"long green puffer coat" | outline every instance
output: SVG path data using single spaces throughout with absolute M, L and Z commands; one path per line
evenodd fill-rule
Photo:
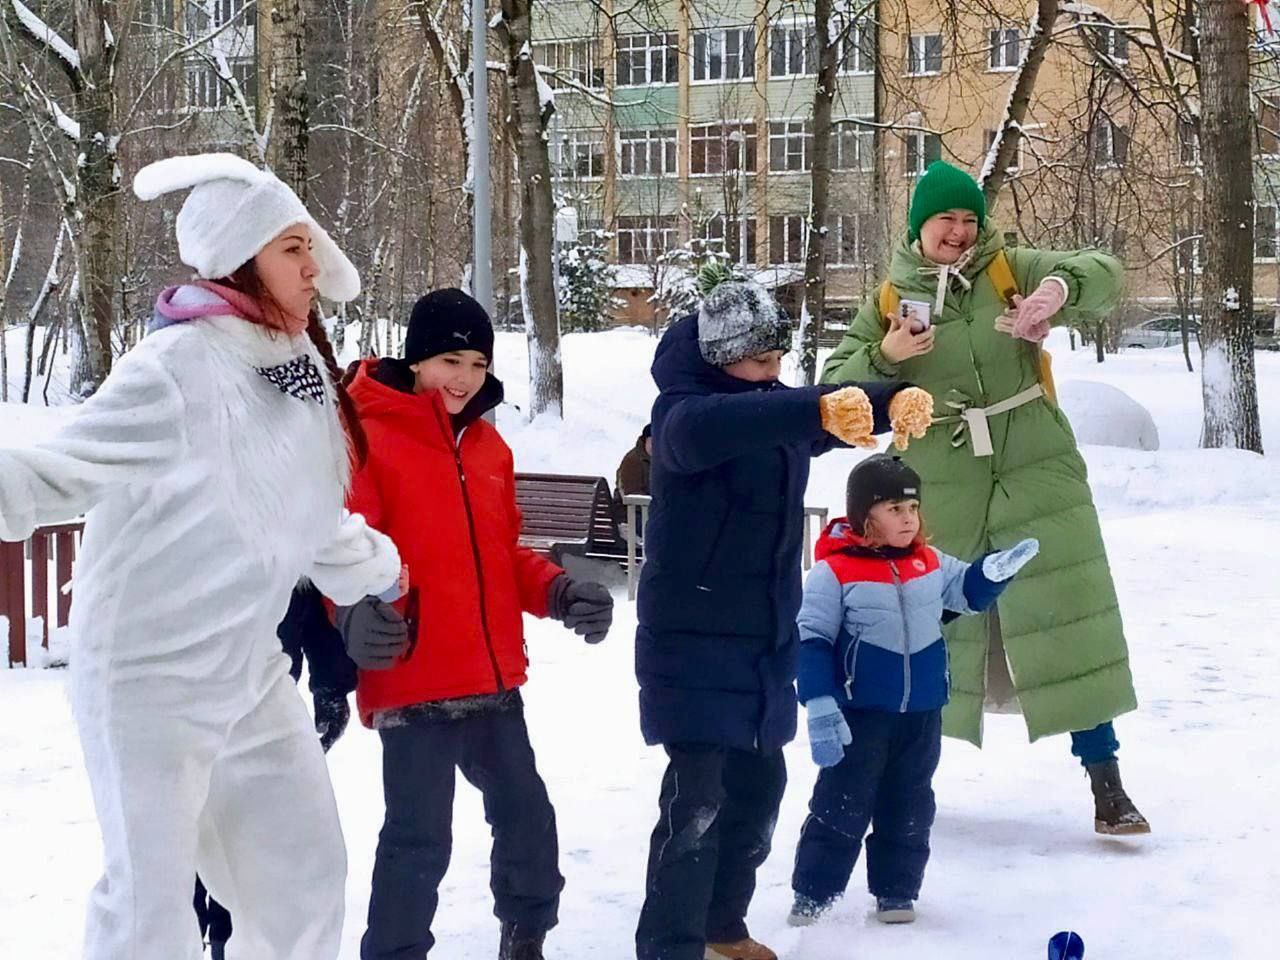
M 927 389 L 934 397 L 936 423 L 923 440 L 913 441 L 903 457 L 924 479 L 923 517 L 934 545 L 967 561 L 1030 536 L 1040 540 L 1040 554 L 1001 595 L 996 613 L 962 618 L 946 627 L 953 697 L 944 714 L 944 732 L 981 745 L 984 701 L 990 691 L 1010 681 L 1032 740 L 1051 734 L 1088 729 L 1137 707 L 1120 613 L 1083 461 L 1066 416 L 1046 397 L 987 418 L 994 455 L 975 457 L 971 432 L 957 414 L 964 406 L 989 407 L 1034 386 L 1039 380 L 1038 348 L 993 328 L 1005 305 L 984 270 L 1004 241 L 989 223 L 979 234 L 974 258 L 961 272 L 971 289 L 952 276 L 941 312 L 933 311 L 936 339 L 932 352 L 894 365 L 885 360 L 878 346 L 884 335 L 877 290 L 872 292 L 823 370 L 823 382 L 901 378 Z M 1113 257 L 1092 250 L 1072 254 L 1013 247 L 1004 251 L 1020 292 L 1029 294 L 1050 274 L 1066 281 L 1069 296 L 1055 323 L 1105 311 L 1117 301 L 1122 285 L 1122 267 Z M 889 278 L 902 298 L 935 302 L 938 270 L 905 238 L 892 255 Z

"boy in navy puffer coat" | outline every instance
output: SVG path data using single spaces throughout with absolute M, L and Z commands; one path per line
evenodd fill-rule
M 782 749 L 796 731 L 795 679 L 804 492 L 811 458 L 843 442 L 875 445 L 870 434 L 891 429 L 920 436 L 928 421 L 908 425 L 907 412 L 929 396 L 898 382 L 839 388 L 828 386 L 790 389 L 778 382 L 780 360 L 790 344 L 791 326 L 762 287 L 730 280 L 709 292 L 700 312 L 673 323 L 658 348 L 651 372 L 661 391 L 653 409 L 652 510 L 645 533 L 646 557 L 639 588 L 636 657 L 642 733 L 649 744 L 662 744 L 671 758 L 661 787 L 659 820 L 651 839 L 646 895 L 636 934 L 639 960 L 777 960 L 773 952 L 750 937 L 744 921 L 758 868 L 767 856 L 786 778 Z
M 960 615 L 980 612 L 993 604 L 1009 579 L 1039 551 L 1033 539 L 969 565 L 927 546 L 920 517 L 921 478 L 898 459 L 877 454 L 858 464 L 850 474 L 847 490 L 848 519 L 834 520 L 817 545 L 818 561 L 806 581 L 800 614 L 799 697 L 806 707 L 812 756 L 821 769 L 798 844 L 793 879 L 796 900 L 789 921 L 795 926 L 813 922 L 845 891 L 868 824 L 874 828 L 867 840 L 869 886 L 882 922 L 911 922 L 929 852 L 929 836 L 936 809 L 931 782 L 940 754 L 942 708 L 950 695 L 947 654 L 940 628 L 945 611 Z

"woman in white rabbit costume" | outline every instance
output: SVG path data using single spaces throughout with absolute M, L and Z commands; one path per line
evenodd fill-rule
M 337 604 L 383 610 L 368 596 L 392 589 L 401 566 L 392 542 L 343 509 L 349 462 L 347 431 L 359 430 L 352 417 L 343 417 L 332 355 L 312 303 L 316 293 L 344 302 L 360 292 L 356 270 L 281 180 L 232 155 L 174 157 L 143 168 L 133 186 L 142 200 L 191 187 L 175 223 L 180 256 L 197 278 L 160 295 L 151 332 L 121 360 L 99 390 L 61 431 L 25 448 L 0 450 L 0 539 L 23 540 L 36 525 L 88 513 L 73 603 L 72 701 L 104 843 L 104 875 L 91 894 L 84 949 L 86 960 L 195 960 L 202 950 L 190 912 L 191 882 L 196 870 L 237 920 L 227 956 L 256 960 L 332 960 L 338 953 L 344 906 L 345 849 L 323 754 L 275 633 L 298 579 L 307 577 Z M 404 631 L 393 612 L 385 632 Z

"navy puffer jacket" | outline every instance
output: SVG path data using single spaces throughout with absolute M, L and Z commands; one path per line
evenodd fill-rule
M 651 371 L 660 391 L 653 409 L 652 506 L 645 537 L 646 558 L 639 587 L 636 657 L 642 732 L 648 743 L 706 743 L 761 752 L 776 750 L 795 736 L 796 615 L 800 607 L 803 504 L 811 457 L 839 445 L 821 426 L 818 399 L 838 386 L 790 388 L 775 381 L 754 383 L 734 378 L 703 361 L 697 342 L 697 315 L 674 322 L 660 342 Z M 888 401 L 905 383 L 859 383 L 873 401 L 876 433 L 889 430 Z

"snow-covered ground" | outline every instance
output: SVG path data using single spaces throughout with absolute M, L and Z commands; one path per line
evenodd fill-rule
M 1094 836 L 1088 783 L 1062 737 L 1028 746 L 1020 718 L 989 717 L 984 751 L 948 740 L 935 785 L 940 803 L 931 861 L 915 926 L 886 928 L 869 921 L 861 865 L 847 897 L 827 922 L 802 932 L 785 927 L 792 853 L 815 773 L 803 738 L 787 750 L 791 783 L 749 920 L 753 933 L 789 960 L 1040 958 L 1049 934 L 1070 927 L 1082 932 L 1092 959 L 1247 958 L 1269 956 L 1280 934 L 1274 903 L 1280 872 L 1275 798 L 1280 792 L 1280 765 L 1270 733 L 1280 716 L 1280 650 L 1274 640 L 1280 597 L 1274 566 L 1280 537 L 1280 467 L 1276 458 L 1195 449 L 1200 421 L 1200 376 L 1186 373 L 1177 350 L 1132 351 L 1096 366 L 1089 351 L 1069 352 L 1064 341 L 1053 349 L 1058 381 L 1093 379 L 1121 388 L 1150 409 L 1160 432 L 1161 451 L 1085 448 L 1126 619 L 1141 707 L 1118 722 L 1125 782 L 1156 831 L 1148 839 L 1112 840 Z M 605 644 L 590 649 L 556 624 L 530 621 L 531 681 L 525 693 L 538 760 L 558 811 L 565 889 L 560 926 L 548 940 L 548 957 L 613 960 L 629 956 L 664 757 L 639 739 L 632 657 L 634 607 L 619 593 L 615 628 Z M 77 954 L 84 900 L 100 869 L 97 829 L 63 692 L 65 671 L 0 671 L 0 957 L 69 958 Z M 528 424 L 509 406 L 498 419 L 515 450 L 518 468 L 608 475 L 641 429 L 655 391 L 646 371 L 655 341 L 640 331 L 566 337 L 566 420 Z M 488 889 L 489 836 L 475 791 L 458 789 L 453 863 L 442 889 L 434 959 L 466 960 L 496 955 L 497 932 Z M 354 727 L 329 755 L 351 858 L 343 958 L 356 958 L 381 811 L 379 751 L 376 735 Z M 1280 354 L 1258 355 L 1264 441 L 1280 445 Z M 816 462 L 808 500 L 837 510 L 854 453 L 838 453 Z M 507 377 L 510 401 L 524 407 L 524 338 L 499 335 L 498 373 Z M 0 443 L 39 432 L 62 414 L 0 406 Z

